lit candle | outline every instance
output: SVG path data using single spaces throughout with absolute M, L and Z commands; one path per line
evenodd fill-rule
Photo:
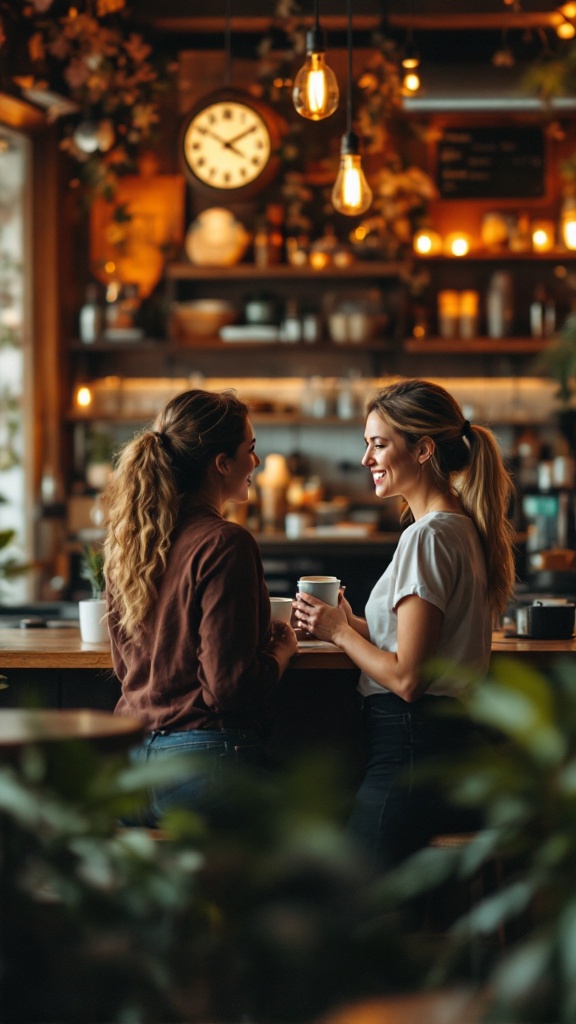
M 414 251 L 421 255 L 429 256 L 439 254 L 442 250 L 442 239 L 438 233 L 430 229 L 421 229 L 415 233 L 413 240 L 413 245 Z
M 537 252 L 542 252 L 549 251 L 554 247 L 555 237 L 555 227 L 552 221 L 535 221 L 532 225 L 531 233 L 533 249 Z
M 451 256 L 460 257 L 467 255 L 471 247 L 471 241 L 470 236 L 463 232 L 454 232 L 447 236 L 444 244 L 444 248 L 447 255 Z

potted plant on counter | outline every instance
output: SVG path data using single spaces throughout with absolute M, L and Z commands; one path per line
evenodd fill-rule
M 104 556 L 101 548 L 95 545 L 85 545 L 83 549 L 80 575 L 90 583 L 92 594 L 91 598 L 79 600 L 79 612 L 81 639 L 87 643 L 106 643 L 108 639 L 108 632 L 106 622 L 106 605 L 103 595 L 105 586 L 104 567 Z

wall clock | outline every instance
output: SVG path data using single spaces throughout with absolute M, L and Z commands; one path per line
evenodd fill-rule
M 279 169 L 280 162 L 277 151 L 281 130 L 281 123 L 275 112 L 265 104 L 238 90 L 229 89 L 204 97 L 186 117 L 182 131 L 182 153 L 186 175 L 193 186 L 222 198 L 245 198 L 269 184 Z

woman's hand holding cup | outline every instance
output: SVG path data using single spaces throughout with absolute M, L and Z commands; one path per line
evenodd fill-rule
M 345 610 L 339 606 L 342 592 L 340 588 L 340 580 L 335 577 L 314 577 L 301 577 L 298 581 L 298 593 L 293 606 L 295 610 L 295 616 L 299 626 L 308 633 L 320 639 L 332 641 L 334 634 L 343 622 L 347 622 Z

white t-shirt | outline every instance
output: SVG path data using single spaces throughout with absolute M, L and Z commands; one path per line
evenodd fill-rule
M 402 533 L 391 563 L 371 592 L 365 611 L 371 641 L 381 650 L 397 652 L 397 608 L 400 601 L 410 595 L 416 595 L 439 608 L 444 614 L 436 657 L 452 664 L 463 665 L 481 674 L 486 672 L 490 658 L 492 629 L 491 612 L 488 602 L 486 564 L 477 530 L 469 516 L 446 512 L 430 512 L 411 525 Z M 447 672 L 436 678 L 425 692 L 429 694 L 455 696 L 468 684 L 464 673 L 461 678 Z M 388 691 L 362 671 L 358 688 L 364 696 Z

